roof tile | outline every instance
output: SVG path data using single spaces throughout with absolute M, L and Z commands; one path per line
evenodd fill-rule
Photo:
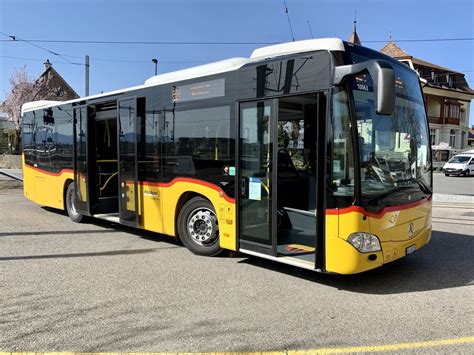
M 383 53 L 396 58 L 411 58 L 412 56 L 404 51 L 394 43 L 395 42 L 389 41 L 380 51 Z

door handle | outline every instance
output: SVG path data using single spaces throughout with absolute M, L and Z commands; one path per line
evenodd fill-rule
M 242 178 L 241 181 L 241 196 L 245 197 L 246 195 L 246 178 Z

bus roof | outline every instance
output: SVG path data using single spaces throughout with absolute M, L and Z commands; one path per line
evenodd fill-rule
M 333 38 L 328 38 L 324 39 L 314 39 L 291 42 L 278 44 L 255 49 L 249 58 L 233 58 L 226 60 L 211 63 L 150 77 L 141 85 L 99 94 L 67 101 L 35 101 L 26 103 L 22 105 L 22 113 L 42 108 L 83 101 L 83 100 L 92 99 L 109 96 L 139 89 L 180 81 L 228 72 L 239 69 L 246 64 L 265 60 L 291 54 L 310 52 L 319 50 L 338 51 L 344 51 L 344 44 L 341 39 Z
M 314 39 L 291 42 L 283 43 L 259 48 L 253 51 L 250 57 L 250 61 L 259 61 L 285 55 L 315 51 L 319 50 L 338 51 L 344 51 L 344 44 L 342 40 L 335 38 L 327 38 L 325 39 Z

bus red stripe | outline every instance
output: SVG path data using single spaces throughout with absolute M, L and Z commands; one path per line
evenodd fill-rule
M 181 182 L 196 184 L 210 188 L 220 193 L 224 199 L 230 203 L 235 204 L 235 199 L 230 197 L 218 186 L 214 184 L 204 181 L 196 179 L 190 178 L 176 178 L 166 183 L 159 183 L 144 181 L 140 181 L 139 184 L 146 186 L 170 187 L 176 183 Z M 59 173 L 54 173 L 43 170 L 39 168 L 28 165 L 25 164 L 25 167 L 29 168 L 38 172 L 51 176 L 57 177 L 65 173 L 73 173 L 73 170 L 69 169 L 62 169 Z
M 432 197 L 432 196 L 425 200 L 421 200 L 406 204 L 382 208 L 378 213 L 367 212 L 365 209 L 359 206 L 355 206 L 339 209 L 326 209 L 326 215 L 340 215 L 355 212 L 360 213 L 368 217 L 375 218 L 382 218 L 386 213 L 390 212 L 403 210 L 415 207 L 431 201 Z M 230 197 L 217 185 L 204 181 L 192 178 L 176 178 L 166 183 L 162 183 L 143 181 L 138 182 L 144 186 L 170 187 L 176 183 L 181 182 L 197 184 L 203 186 L 213 189 L 218 192 L 221 193 L 223 198 L 230 203 L 235 204 L 235 199 Z M 58 173 L 48 172 L 36 167 L 25 164 L 25 167 L 52 176 L 59 176 L 65 173 L 73 173 L 73 170 L 69 169 L 63 169 Z
M 235 199 L 228 196 L 221 188 L 214 184 L 204 181 L 196 179 L 190 178 L 175 178 L 169 182 L 165 183 L 161 183 L 144 181 L 140 181 L 139 183 L 144 186 L 168 187 L 170 187 L 176 183 L 181 182 L 196 184 L 207 187 L 213 189 L 221 194 L 224 199 L 230 203 L 235 204 Z

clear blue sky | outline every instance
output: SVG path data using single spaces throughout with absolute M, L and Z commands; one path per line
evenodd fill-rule
M 283 42 L 292 40 L 282 0 L 198 0 L 134 0 L 0 0 L 0 31 L 26 39 L 72 40 L 229 42 Z M 399 39 L 457 38 L 474 37 L 474 1 L 470 0 L 393 0 L 389 1 L 375 0 L 286 0 L 295 38 L 299 40 L 311 37 L 307 22 L 309 21 L 314 37 L 338 37 L 346 40 L 351 34 L 355 10 L 357 11 L 358 33 L 364 45 L 379 50 L 391 34 L 395 42 Z M 155 72 L 151 58 L 159 58 L 158 72 L 163 73 L 200 64 L 237 56 L 248 57 L 253 49 L 263 45 L 253 44 L 190 45 L 143 45 L 35 43 L 54 52 L 75 57 L 65 57 L 72 62 L 83 62 L 85 53 L 91 57 L 90 94 L 141 84 Z M 41 73 L 45 59 L 49 58 L 56 69 L 80 95 L 84 95 L 84 68 L 80 65 L 65 64 L 66 60 L 23 42 L 0 42 L 0 100 L 4 99 L 8 88 L 8 80 L 14 69 L 26 65 L 29 75 L 35 78 Z M 448 42 L 427 42 L 397 43 L 405 51 L 421 59 L 464 72 L 470 86 L 474 88 L 474 41 L 452 41 Z M 137 61 L 141 63 L 127 63 L 100 61 L 92 58 Z M 471 124 L 474 124 L 474 109 L 471 109 Z M 22 59 L 7 58 L 5 56 L 26 58 Z M 0 39 L 8 39 L 1 34 Z

